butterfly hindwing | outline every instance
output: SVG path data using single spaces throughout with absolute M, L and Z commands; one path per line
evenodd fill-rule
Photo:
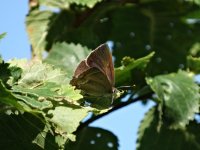
M 76 86 L 77 88 L 82 90 L 83 91 L 88 95 L 93 96 L 103 96 L 101 95 L 112 93 L 112 87 L 111 87 L 109 82 L 105 75 L 100 71 L 96 68 L 91 68 L 81 74 L 78 78 L 74 78 L 71 80 L 71 84 Z

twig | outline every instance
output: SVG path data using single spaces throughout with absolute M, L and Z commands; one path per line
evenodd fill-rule
M 91 123 L 111 113 L 128 105 L 136 102 L 142 99 L 149 98 L 152 94 L 153 92 L 152 91 L 146 94 L 130 100 L 125 102 L 120 103 L 120 104 L 113 107 L 113 108 L 106 112 L 102 114 L 96 116 L 89 119 L 83 123 L 77 128 L 76 132 L 80 131 L 82 129 L 87 126 Z

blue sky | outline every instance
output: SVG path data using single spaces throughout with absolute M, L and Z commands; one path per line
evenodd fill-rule
M 30 50 L 30 45 L 28 39 L 27 32 L 26 34 L 25 19 L 26 15 L 28 12 L 28 0 L 12 1 L 14 0 L 8 0 L 4 1 L 0 1 L 0 17 L 1 21 L 0 26 L 0 33 L 7 32 L 6 36 L 0 43 L 0 53 L 5 61 L 7 61 L 10 59 L 16 58 L 20 59 L 21 58 L 25 58 L 30 59 L 31 55 Z M 103 128 L 113 132 L 114 134 L 118 136 L 120 146 L 119 150 L 134 150 L 136 146 L 136 138 L 138 126 L 144 115 L 153 104 L 149 103 L 145 107 L 140 104 L 142 103 L 137 102 L 115 112 L 92 123 L 91 126 L 95 126 Z

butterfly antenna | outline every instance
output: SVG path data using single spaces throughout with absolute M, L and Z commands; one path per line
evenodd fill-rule
M 131 86 L 121 86 L 117 87 L 117 89 L 122 90 L 131 90 L 135 88 L 136 86 L 137 85 L 133 85 Z

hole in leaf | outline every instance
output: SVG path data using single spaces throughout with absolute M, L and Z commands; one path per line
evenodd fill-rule
M 184 68 L 184 64 L 179 64 L 179 68 L 182 69 Z
M 99 21 L 101 22 L 99 23 L 103 23 L 109 20 L 109 18 L 107 17 L 103 18 L 102 17 Z
M 157 63 L 159 63 L 163 60 L 162 59 L 161 57 L 157 57 L 156 60 Z
M 92 106 L 91 105 L 91 103 L 86 101 L 84 103 L 85 108 L 86 107 Z
M 108 142 L 107 145 L 109 148 L 113 148 L 113 146 L 114 146 L 112 142 Z
M 151 47 L 148 43 L 146 46 L 145 44 L 145 49 L 148 50 L 152 49 L 151 48 Z
M 101 133 L 97 133 L 96 136 L 99 138 L 102 136 Z
M 135 33 L 134 32 L 130 32 L 129 36 L 131 37 L 135 37 Z
M 95 140 L 91 140 L 90 143 L 90 144 L 94 145 L 95 144 Z

